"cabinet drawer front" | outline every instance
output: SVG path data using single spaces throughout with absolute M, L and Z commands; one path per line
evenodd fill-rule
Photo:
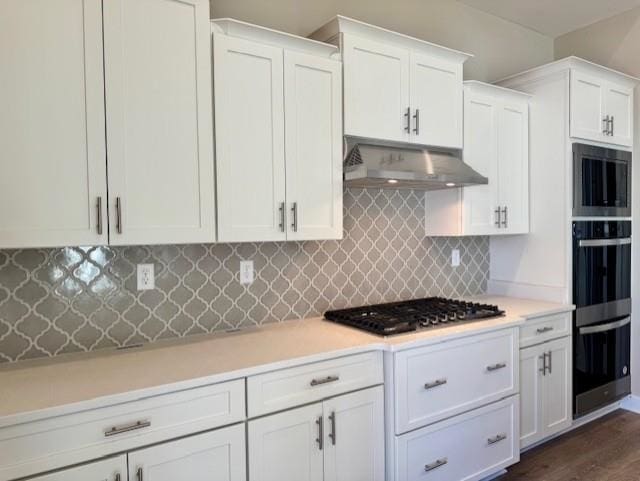
M 526 347 L 550 340 L 570 335 L 571 333 L 571 313 L 563 313 L 555 315 L 528 320 L 524 325 L 520 326 L 520 348 Z
M 334 359 L 249 377 L 247 381 L 248 407 L 248 417 L 254 417 L 308 403 L 316 401 L 342 393 L 383 383 L 383 374 L 382 353 L 378 352 L 361 354 Z
M 137 401 L 0 429 L 0 479 L 9 479 L 57 468 L 181 436 L 241 421 L 245 415 L 244 379 L 143 399 Z
M 468 481 L 481 479 L 503 468 L 515 463 L 519 460 L 518 395 L 504 400 L 396 438 L 396 481 L 412 481 L 416 480 L 444 481 L 453 480 Z
M 516 393 L 518 388 L 518 355 L 517 328 L 511 329 L 399 353 L 395 357 L 396 405 L 396 433 L 400 434 L 432 423 Z

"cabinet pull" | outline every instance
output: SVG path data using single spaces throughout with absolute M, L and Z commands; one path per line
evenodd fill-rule
M 117 196 L 116 201 L 116 230 L 118 234 L 122 234 L 123 230 L 122 221 L 122 205 L 121 198 Z
M 120 473 L 116 473 L 114 481 L 121 481 L 121 477 Z
M 614 122 L 615 118 L 616 117 L 612 116 L 610 118 L 610 135 L 613 136 L 614 136 L 615 132 L 615 126 Z
M 607 116 L 603 118 L 604 127 L 603 130 L 603 134 L 606 135 L 610 135 L 609 125 L 609 121 L 610 117 L 608 114 Z
M 539 368 L 539 370 L 542 374 L 544 377 L 546 374 L 546 370 L 547 366 L 546 363 L 547 353 L 543 353 L 543 355 L 539 357 L 542 359 L 543 364 L 542 368 Z
M 443 379 L 438 379 L 432 382 L 426 383 L 425 382 L 424 389 L 427 390 L 432 389 L 443 385 L 447 383 L 447 379 L 445 378 L 441 378 Z
M 115 426 L 108 430 L 104 432 L 105 437 L 109 437 L 129 432 L 142 429 L 147 428 L 151 426 L 151 421 L 146 420 L 142 421 L 138 421 L 132 424 L 117 427 Z
M 324 378 L 317 379 L 313 379 L 310 383 L 310 386 L 314 387 L 316 386 L 325 384 L 335 382 L 339 380 L 339 376 L 335 375 L 337 376 L 328 376 Z
M 549 351 L 548 354 L 548 359 L 549 361 L 548 366 L 548 370 L 549 374 L 552 374 L 552 351 Z
M 281 232 L 285 232 L 285 203 L 281 202 L 278 209 L 280 218 L 279 227 L 279 228 Z
M 323 428 L 323 417 L 321 414 L 316 421 L 316 423 L 318 427 L 318 436 L 316 439 L 316 441 L 318 445 L 319 450 L 323 450 L 324 426 Z
M 496 219 L 495 224 L 497 228 L 501 228 L 501 211 L 500 207 L 497 207 L 494 212 L 496 216 Z
M 336 446 L 336 414 L 334 410 L 329 416 L 329 418 L 331 426 L 331 431 L 329 435 L 329 437 L 332 441 L 332 445 Z
M 103 228 L 102 207 L 102 198 L 100 195 L 97 199 L 96 205 L 97 213 L 97 231 L 98 235 L 102 235 L 103 233 Z
M 546 326 L 542 328 L 539 328 L 536 330 L 537 334 L 543 334 L 554 330 L 554 328 L 550 326 Z
M 419 128 L 420 122 L 420 110 L 416 108 L 414 117 L 415 123 L 414 133 L 417 135 L 419 135 L 419 131 L 420 127 Z
M 504 433 L 494 436 L 487 439 L 487 443 L 488 445 L 492 445 L 507 439 L 507 435 Z
M 424 471 L 427 472 L 431 471 L 447 464 L 449 459 L 445 457 L 437 460 L 436 461 L 431 463 L 424 466 Z
M 498 363 L 491 365 L 487 366 L 486 370 L 489 372 L 493 372 L 507 367 L 507 364 L 505 363 Z
M 507 206 L 504 206 L 502 213 L 504 216 L 504 220 L 503 218 L 502 223 L 503 227 L 507 228 L 508 224 L 508 215 Z
M 297 232 L 298 230 L 298 206 L 297 202 L 294 202 L 291 209 L 292 213 L 292 224 L 291 226 L 293 230 L 293 232 Z
M 411 115 L 411 111 L 410 107 L 407 107 L 406 111 L 404 115 L 404 116 L 406 120 L 406 125 L 404 129 L 407 133 L 410 133 L 411 131 L 410 122 L 411 124 L 411 118 L 410 120 Z
M 143 469 L 142 467 L 138 467 L 136 474 L 137 480 L 138 481 L 143 481 Z

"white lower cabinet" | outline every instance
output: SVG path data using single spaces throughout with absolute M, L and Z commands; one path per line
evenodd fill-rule
M 436 481 L 467 481 L 478 480 L 488 476 L 503 468 L 513 464 L 519 460 L 518 430 L 519 400 L 517 395 L 421 429 L 396 437 L 395 454 L 397 460 L 395 477 L 396 481 L 416 481 L 426 479 Z
M 572 421 L 571 398 L 571 337 L 565 337 L 520 350 L 521 407 L 521 447 L 524 448 L 544 439 L 569 427 Z
M 127 469 L 127 458 L 125 454 L 117 457 L 107 459 L 80 466 L 59 471 L 55 473 L 31 478 L 32 481 L 125 481 Z
M 252 481 L 384 481 L 384 396 L 382 387 L 378 386 L 295 409 L 250 421 L 248 427 L 249 476 Z
M 193 481 L 244 481 L 246 477 L 246 457 L 245 428 L 243 423 L 234 426 L 169 442 L 133 452 L 128 455 L 129 481 L 172 481 L 182 479 Z

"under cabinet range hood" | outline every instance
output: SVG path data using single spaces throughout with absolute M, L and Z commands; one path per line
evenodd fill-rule
M 478 173 L 462 161 L 460 151 L 448 151 L 434 150 L 416 145 L 367 139 L 345 138 L 347 154 L 344 163 L 344 176 L 345 184 L 351 187 L 429 190 L 437 190 L 483 184 L 488 184 L 488 179 Z

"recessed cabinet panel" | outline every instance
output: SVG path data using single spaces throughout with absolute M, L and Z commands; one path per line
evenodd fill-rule
M 208 19 L 208 2 L 204 0 L 138 0 L 134 2 L 123 0 L 111 0 L 104 3 L 107 136 L 109 159 L 109 186 L 111 222 L 111 244 L 145 244 L 211 242 L 215 239 L 215 211 L 210 56 L 210 29 Z
M 408 141 L 410 129 L 409 68 L 409 50 L 345 34 L 342 41 L 342 48 L 344 67 L 344 109 L 345 135 L 401 141 Z
M 534 443 L 542 439 L 543 435 L 542 414 L 542 405 L 543 401 L 541 384 L 543 379 L 541 372 L 543 365 L 543 350 L 542 346 L 534 346 L 520 351 L 520 437 L 521 447 L 525 447 Z
M 284 57 L 286 172 L 288 221 L 287 232 L 288 240 L 342 239 L 342 98 L 341 65 L 339 61 L 287 51 Z
M 3 0 L 0 4 L 0 90 L 0 144 L 3 148 L 0 163 L 0 248 L 43 247 L 108 244 L 107 211 L 106 158 L 104 132 L 104 90 L 102 56 L 102 13 L 100 0 Z
M 609 85 L 606 90 L 606 105 L 607 113 L 612 118 L 611 123 L 611 131 L 612 135 L 608 138 L 608 142 L 631 147 L 633 144 L 633 124 L 633 90 L 619 86 Z
M 411 142 L 427 145 L 455 148 L 462 148 L 463 142 L 462 136 L 463 106 L 462 75 L 463 67 L 461 62 L 447 62 L 413 52 L 411 56 L 410 78 L 411 118 Z
M 573 137 L 603 141 L 607 140 L 603 133 L 606 127 L 604 121 L 605 117 L 604 104 L 604 99 L 605 91 L 603 81 L 599 79 L 578 71 L 572 71 L 571 76 L 571 136 Z
M 251 41 L 222 35 L 214 34 L 214 71 L 217 181 L 218 191 L 218 239 L 223 242 L 286 240 L 287 211 L 285 196 L 285 167 L 283 89 L 283 50 Z
M 125 480 L 127 469 L 127 458 L 125 454 L 117 457 L 95 462 L 85 465 L 73 468 L 65 469 L 52 474 L 30 478 L 31 481 L 115 481 L 118 479 Z
M 571 338 L 569 337 L 548 343 L 548 367 L 547 371 L 544 405 L 544 429 L 550 433 L 555 433 L 570 426 L 572 419 L 572 401 L 571 396 L 572 390 L 571 375 L 572 371 L 571 356 Z

